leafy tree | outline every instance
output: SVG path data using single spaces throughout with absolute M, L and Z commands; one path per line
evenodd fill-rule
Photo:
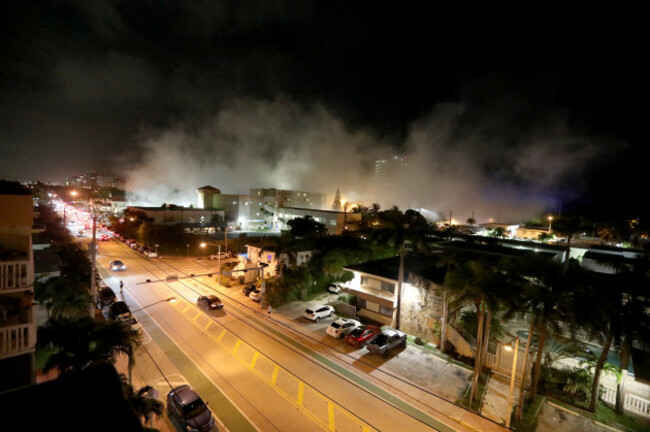
M 54 369 L 58 369 L 62 375 L 77 373 L 90 365 L 105 362 L 114 363 L 118 354 L 123 353 L 129 357 L 129 365 L 133 366 L 135 350 L 140 343 L 138 332 L 126 324 L 119 321 L 112 321 L 108 322 L 96 321 L 87 316 L 75 319 L 64 317 L 48 320 L 45 324 L 38 328 L 37 341 L 37 346 L 41 348 L 48 347 L 56 352 L 49 358 L 44 368 L 45 372 Z
M 468 304 L 475 304 L 477 320 L 476 356 L 469 403 L 471 404 L 476 394 L 481 371 L 485 360 L 489 339 L 490 325 L 492 318 L 499 309 L 500 297 L 504 294 L 499 292 L 508 286 L 505 275 L 494 262 L 491 262 L 484 258 L 466 261 L 448 271 L 445 277 L 445 288 L 450 292 L 453 299 L 451 303 L 453 307 L 461 307 Z
M 316 221 L 310 216 L 306 216 L 301 218 L 295 218 L 289 221 L 288 224 L 290 228 L 290 232 L 293 236 L 302 238 L 305 237 L 321 236 L 327 234 L 327 229 L 325 225 Z
M 401 300 L 404 276 L 404 267 L 405 257 L 410 249 L 417 250 L 427 250 L 426 236 L 430 231 L 427 221 L 419 212 L 410 209 L 403 213 L 395 206 L 392 209 L 382 213 L 380 217 L 380 226 L 373 234 L 374 240 L 381 245 L 387 245 L 396 250 L 399 256 L 399 263 L 395 328 L 399 330 L 400 324 Z
M 55 277 L 42 281 L 37 281 L 34 288 L 35 294 L 35 300 L 46 307 L 48 318 L 57 318 L 63 316 L 71 318 L 80 317 L 88 313 L 88 309 L 93 301 L 92 297 L 86 287 L 69 278 L 63 277 Z
M 149 396 L 149 395 L 153 388 L 152 386 L 146 385 L 137 390 L 130 384 L 128 379 L 124 374 L 120 374 L 120 376 L 126 399 L 129 404 L 135 413 L 145 426 L 147 421 L 152 415 L 157 418 L 161 418 L 164 412 L 164 404 L 160 401 Z
M 557 334 L 562 332 L 561 323 L 575 323 L 576 297 L 576 291 L 587 284 L 586 273 L 575 259 L 571 259 L 564 263 L 544 257 L 534 255 L 529 258 L 521 261 L 515 270 L 522 279 L 529 282 L 524 286 L 519 298 L 515 299 L 517 308 L 519 312 L 528 314 L 531 320 L 531 325 L 537 336 L 538 344 L 537 353 L 533 369 L 533 375 L 530 393 L 531 400 L 536 396 L 540 376 L 545 343 L 549 332 Z

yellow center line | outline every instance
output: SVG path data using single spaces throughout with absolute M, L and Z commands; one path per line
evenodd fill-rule
M 328 408 L 329 428 L 330 430 L 335 431 L 335 427 L 334 408 L 334 404 L 330 401 L 328 401 Z
M 276 365 L 273 372 L 271 380 L 272 384 L 275 386 L 277 382 L 278 373 L 279 371 L 279 367 Z
M 298 390 L 297 401 L 298 405 L 303 406 L 304 385 L 305 384 L 301 381 L 300 381 L 298 386 Z

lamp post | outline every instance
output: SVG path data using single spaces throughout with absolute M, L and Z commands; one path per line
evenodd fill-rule
M 547 218 L 549 222 L 548 232 L 550 233 L 551 231 L 553 217 L 552 216 L 548 216 L 548 218 Z
M 190 244 L 186 244 L 187 250 L 187 256 L 189 259 L 189 252 Z
M 514 352 L 513 357 L 512 371 L 511 378 L 508 399 L 507 409 L 506 416 L 506 427 L 509 428 L 511 420 L 511 412 L 512 408 L 514 387 L 516 371 L 517 363 L 517 359 L 519 343 L 519 336 L 516 337 Z M 513 348 L 508 345 L 504 348 L 510 352 Z
M 132 311 L 130 311 L 130 316 L 132 316 L 134 312 L 137 312 L 163 302 L 169 302 L 173 303 L 176 301 L 176 297 L 168 297 L 170 298 L 163 299 L 137 309 Z M 128 368 L 128 383 L 131 384 L 132 382 L 132 369 L 133 367 L 132 360 L 129 355 Z
M 158 252 L 157 254 L 158 250 L 159 244 L 155 244 L 155 249 L 156 257 L 158 256 Z

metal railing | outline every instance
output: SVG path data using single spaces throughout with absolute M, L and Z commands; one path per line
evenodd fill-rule
M 8 357 L 31 351 L 35 349 L 36 339 L 36 330 L 34 324 L 22 324 L 18 325 L 10 326 L 0 328 L 0 358 Z

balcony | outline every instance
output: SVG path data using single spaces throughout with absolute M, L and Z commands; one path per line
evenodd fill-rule
M 0 359 L 10 357 L 35 351 L 36 339 L 36 327 L 32 324 L 19 324 L 17 325 L 0 327 Z
M 28 260 L 23 260 L 21 261 L 0 261 L 0 291 L 8 292 L 6 291 L 22 290 L 31 287 L 33 279 L 33 268 L 31 262 Z

